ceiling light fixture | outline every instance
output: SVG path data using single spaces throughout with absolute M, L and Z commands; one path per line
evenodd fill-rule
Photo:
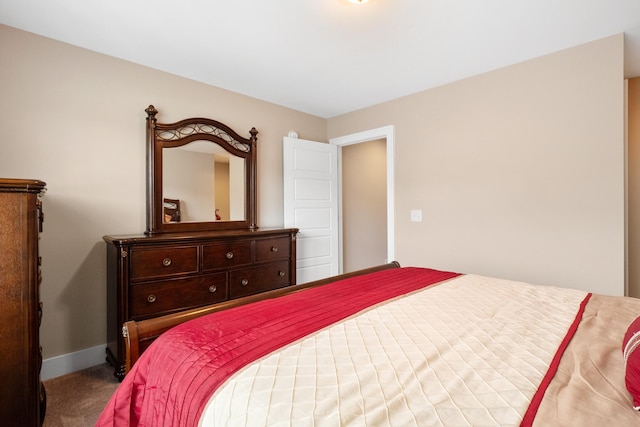
M 362 4 L 367 2 L 370 0 L 347 0 L 351 3 L 358 4 Z

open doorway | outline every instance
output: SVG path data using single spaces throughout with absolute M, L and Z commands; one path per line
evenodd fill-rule
M 331 139 L 329 143 L 340 146 L 338 153 L 340 180 L 339 190 L 341 203 L 340 222 L 341 272 L 347 272 L 394 260 L 394 126 L 384 127 Z M 379 198 L 369 194 L 375 191 L 372 187 L 362 194 L 357 188 L 362 185 L 362 178 L 357 175 L 366 176 L 375 181 L 377 191 L 385 194 L 384 202 L 380 202 Z M 362 209 L 361 203 L 366 203 L 369 209 L 377 209 L 375 214 Z M 365 237 L 364 233 L 374 234 L 375 248 L 369 246 L 372 236 Z M 366 144 L 359 147 L 353 147 L 353 152 L 348 146 Z M 372 228 L 381 222 L 383 223 L 382 228 Z M 369 161 L 374 162 L 376 170 L 370 166 Z M 379 249 L 380 244 L 386 249 L 386 253 Z M 384 162 L 384 168 L 380 167 L 380 162 Z M 346 160 L 349 164 L 343 165 Z M 348 173 L 343 171 L 348 168 Z
M 386 206 L 387 200 L 386 177 L 386 139 L 378 139 L 343 147 L 341 151 L 342 166 L 341 170 L 342 212 L 342 248 L 343 270 L 346 273 L 384 263 L 387 256 L 387 219 Z
M 380 212 L 386 220 L 386 233 L 383 227 L 373 230 L 369 227 L 368 232 L 382 236 L 386 235 L 386 258 L 381 251 L 366 262 L 365 267 L 395 260 L 394 255 L 394 126 L 385 127 L 331 139 L 330 144 L 288 137 L 283 137 L 283 172 L 284 226 L 298 228 L 296 259 L 297 283 L 301 284 L 343 273 L 342 195 L 341 182 L 342 148 L 352 145 L 379 140 L 384 142 L 386 166 L 386 176 L 380 179 L 386 179 L 386 217 Z M 366 166 L 367 161 L 361 161 L 354 168 L 356 174 Z M 348 242 L 348 246 L 362 249 L 364 244 L 358 241 Z M 385 211 L 384 205 L 380 205 L 376 210 Z M 365 261 L 358 261 L 358 266 L 362 266 Z

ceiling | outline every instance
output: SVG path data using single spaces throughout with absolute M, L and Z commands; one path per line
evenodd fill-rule
M 0 0 L 0 23 L 102 53 L 326 118 L 348 112 L 618 33 L 625 33 L 625 77 L 640 77 L 640 0 L 375 0 L 359 5 L 338 0 Z

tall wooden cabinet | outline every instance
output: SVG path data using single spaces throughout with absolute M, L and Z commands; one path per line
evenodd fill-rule
M 45 189 L 45 182 L 35 180 L 0 179 L 0 376 L 1 380 L 0 395 L 0 424 L 16 426 L 37 426 L 42 424 L 44 418 L 46 403 L 45 391 L 40 379 L 42 356 L 39 338 L 39 330 L 42 313 L 42 307 L 39 297 L 39 288 L 41 280 L 40 259 L 38 248 L 39 235 L 42 230 L 42 209 L 39 197 Z

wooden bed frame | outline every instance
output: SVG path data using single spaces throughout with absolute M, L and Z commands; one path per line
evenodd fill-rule
M 336 276 L 304 284 L 280 289 L 246 297 L 223 302 L 195 309 L 139 321 L 128 321 L 124 323 L 122 333 L 125 339 L 126 357 L 126 372 L 128 372 L 144 350 L 160 335 L 178 324 L 212 313 L 263 300 L 275 298 L 330 283 L 347 278 L 400 267 L 397 261 Z

